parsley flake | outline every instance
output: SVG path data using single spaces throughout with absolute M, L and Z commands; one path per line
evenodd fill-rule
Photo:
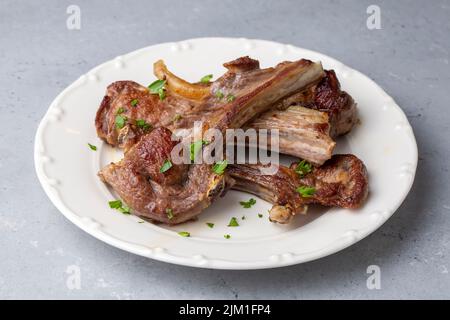
M 213 166 L 212 169 L 216 174 L 221 175 L 223 174 L 228 164 L 228 162 L 227 160 L 223 160 L 223 161 L 216 162 Z
M 112 200 L 114 201 L 109 201 L 109 204 L 110 208 L 115 209 L 119 211 L 124 214 L 130 214 L 130 208 L 127 206 L 123 204 L 121 200 Z
M 208 223 L 210 222 L 206 223 L 206 224 L 209 228 L 213 228 L 214 227 L 214 223 Z
M 200 80 L 201 83 L 209 83 L 213 76 L 212 74 L 208 74 L 208 75 L 203 76 Z
M 122 129 L 124 127 L 127 120 L 127 118 L 118 114 L 115 119 L 115 124 L 118 129 Z
M 219 90 L 217 91 L 216 91 L 215 95 L 218 99 L 222 99 L 224 96 L 223 92 Z
M 209 142 L 204 140 L 200 140 L 190 144 L 190 160 L 193 161 L 194 161 L 196 156 L 201 149 L 203 145 L 209 144 L 207 143 Z
M 170 208 L 167 208 L 166 210 L 166 214 L 169 220 L 170 220 L 174 217 L 173 212 L 174 211 Z
M 124 205 L 122 207 L 117 209 L 119 211 L 124 214 L 131 214 L 130 209 L 128 206 Z
M 190 233 L 185 231 L 180 231 L 182 232 L 178 232 L 179 235 L 183 237 L 190 237 Z
M 134 106 L 133 107 L 137 105 L 139 103 L 138 99 L 133 99 L 130 104 L 132 105 L 130 106 Z
M 258 214 L 258 217 L 261 218 L 263 217 L 263 214 Z
M 256 202 L 256 200 L 252 198 L 251 198 L 247 201 L 243 201 L 239 202 L 243 207 L 244 208 L 251 208 Z
M 311 172 L 312 170 L 312 165 L 304 160 L 300 161 L 302 162 L 299 162 L 295 169 L 295 172 L 301 176 L 299 177 L 302 177 L 306 175 L 306 174 Z
M 239 226 L 239 224 L 236 218 L 237 217 L 232 217 L 230 220 L 229 224 L 227 225 L 230 227 L 235 227 Z
M 232 94 L 228 94 L 226 100 L 227 98 L 227 102 L 231 102 L 235 100 L 237 98 Z
M 170 160 L 165 160 L 165 162 L 163 164 L 160 169 L 160 173 L 163 173 L 169 170 L 172 166 L 172 164 Z
M 122 201 L 120 200 L 112 200 L 114 201 L 109 201 L 109 204 L 110 208 L 117 209 L 121 207 L 122 207 Z
M 94 151 L 97 151 L 97 147 L 96 146 L 89 143 L 88 144 L 89 148 Z
M 145 131 L 149 130 L 152 126 L 143 119 L 140 119 L 136 120 L 136 126 L 144 130 Z
M 301 186 L 296 189 L 296 190 L 302 197 L 307 198 L 311 197 L 315 194 L 316 190 L 314 187 L 305 186 Z
M 229 239 L 232 237 L 228 234 L 227 234 L 225 235 L 224 236 L 225 239 Z
M 165 96 L 166 98 L 165 92 L 165 88 L 166 80 L 156 80 L 148 86 L 148 88 L 151 94 L 158 94 L 160 99 L 160 100 L 164 100 Z
M 166 89 L 162 88 L 158 90 L 158 93 L 160 100 L 164 100 L 166 96 L 165 90 Z

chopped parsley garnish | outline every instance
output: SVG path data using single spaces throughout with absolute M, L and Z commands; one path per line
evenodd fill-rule
M 122 207 L 122 201 L 120 200 L 112 200 L 114 201 L 109 201 L 109 204 L 110 208 L 117 209 L 121 207 Z
M 123 204 L 121 200 L 112 200 L 114 201 L 109 201 L 109 204 L 110 208 L 115 209 L 119 211 L 124 214 L 130 214 L 130 208 L 127 206 Z
M 243 207 L 244 208 L 251 208 L 256 202 L 256 200 L 252 198 L 251 198 L 247 201 L 243 201 L 239 202 Z
M 200 150 L 201 150 L 202 146 L 208 144 L 208 141 L 202 140 L 200 140 L 190 144 L 190 160 L 193 161 L 194 161 L 195 157 Z
M 237 98 L 232 94 L 228 94 L 226 100 L 227 98 L 227 102 L 231 102 L 235 100 Z
M 88 144 L 89 148 L 94 151 L 97 151 L 97 147 L 96 146 L 89 143 Z
M 222 99 L 224 96 L 223 92 L 219 90 L 217 91 L 216 91 L 215 95 L 218 99 Z
M 169 170 L 172 166 L 172 164 L 170 160 L 165 160 L 165 162 L 163 164 L 160 169 L 160 173 L 163 173 Z
M 183 237 L 190 237 L 190 233 L 185 231 L 180 231 L 182 232 L 178 232 L 179 235 Z
M 263 214 L 258 214 L 258 217 L 261 218 L 263 217 Z
M 139 99 L 133 99 L 130 104 L 132 105 L 130 106 L 134 106 L 133 107 L 137 105 L 139 101 L 137 100 Z
M 173 212 L 174 211 L 170 208 L 167 208 L 166 210 L 166 214 L 169 220 L 173 218 L 174 217 Z
M 236 217 L 232 217 L 230 220 L 229 224 L 227 225 L 230 227 L 235 227 L 239 226 L 239 222 L 238 224 Z
M 166 96 L 165 89 L 161 89 L 157 91 L 159 92 L 158 93 L 160 100 L 164 100 Z
M 126 111 L 125 110 L 123 107 L 121 107 L 117 110 L 117 114 L 121 114 Z
M 227 160 L 223 160 L 223 161 L 216 162 L 213 166 L 212 170 L 216 173 L 216 174 L 221 175 L 223 174 L 228 164 L 228 162 Z
M 247 218 L 244 216 L 242 216 L 241 219 L 244 220 Z
M 139 224 L 145 223 L 145 221 L 138 221 Z
M 148 86 L 148 88 L 151 94 L 158 94 L 161 101 L 162 100 L 165 98 L 165 88 L 166 80 L 156 80 Z
M 182 119 L 182 116 L 180 114 L 176 114 L 173 119 L 174 122 L 176 122 Z
M 214 227 L 214 223 L 206 223 L 206 224 L 209 228 L 213 228 Z
M 208 75 L 203 76 L 200 80 L 201 83 L 209 83 L 213 76 L 212 74 L 208 74 Z
M 117 116 L 116 114 L 115 120 L 115 124 L 118 129 L 122 129 L 124 127 L 127 120 L 127 118 L 118 114 Z
M 164 80 L 156 80 L 148 86 L 148 88 L 152 94 L 157 94 L 160 89 L 164 88 L 166 81 Z
M 118 209 L 121 213 L 126 214 L 131 214 L 130 212 L 130 208 L 128 206 L 124 205 L 122 207 Z
M 136 126 L 144 130 L 145 131 L 149 130 L 152 126 L 143 119 L 140 119 L 136 120 Z
M 311 172 L 312 170 L 312 165 L 304 160 L 300 161 L 302 162 L 299 162 L 295 169 L 295 172 L 301 176 L 299 177 L 302 177 L 306 175 L 306 174 Z
M 224 236 L 225 239 L 229 239 L 232 237 L 228 234 L 227 234 L 225 235 Z
M 315 194 L 316 190 L 314 187 L 305 186 L 301 186 L 296 189 L 296 190 L 302 197 L 306 198 L 311 197 Z

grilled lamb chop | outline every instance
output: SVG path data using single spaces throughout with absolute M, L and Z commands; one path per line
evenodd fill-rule
M 334 206 L 353 209 L 361 206 L 368 194 L 368 178 L 366 169 L 362 161 L 353 155 L 347 154 L 345 155 L 335 155 L 319 168 L 312 168 L 311 172 L 301 176 L 295 170 L 298 164 L 294 162 L 290 168 L 281 166 L 275 175 L 265 175 L 260 172 L 260 165 L 231 165 L 227 173 L 236 181 L 232 188 L 254 194 L 273 204 L 269 217 L 272 222 L 287 223 L 297 214 L 304 213 L 308 204 L 318 204 L 326 206 Z M 303 196 L 296 189 L 303 186 L 310 188 L 310 195 L 306 191 Z
M 136 122 L 130 123 L 129 119 L 146 119 L 153 124 L 152 118 L 164 124 L 168 121 L 170 112 L 178 103 L 186 112 L 182 118 L 190 124 L 197 120 L 201 120 L 205 123 L 203 129 L 215 128 L 223 132 L 229 128 L 238 128 L 255 116 L 263 112 L 282 99 L 319 81 L 323 75 L 322 65 L 305 60 L 281 63 L 274 68 L 262 69 L 250 67 L 253 61 L 245 59 L 235 64 L 235 68 L 239 67 L 241 71 L 234 76 L 228 75 L 221 84 L 213 89 L 214 93 L 233 94 L 234 99 L 222 102 L 212 95 L 205 96 L 200 103 L 190 104 L 171 95 L 161 102 L 157 96 L 150 96 L 141 89 L 129 91 L 129 82 L 119 82 L 114 85 L 115 89 L 121 89 L 122 93 L 111 102 L 108 96 L 104 99 L 96 118 L 96 123 L 99 136 L 105 139 L 111 144 L 124 146 L 126 150 L 124 159 L 116 164 L 111 164 L 99 172 L 101 179 L 112 187 L 137 215 L 165 223 L 174 224 L 192 219 L 210 204 L 216 197 L 224 192 L 231 181 L 227 175 L 218 175 L 212 172 L 210 164 L 192 164 L 174 165 L 165 172 L 159 172 L 163 163 L 171 159 L 171 153 L 177 142 L 170 141 L 171 131 L 166 128 L 160 127 L 143 136 L 139 130 L 146 130 Z M 126 126 L 123 122 L 120 130 L 116 130 L 115 119 L 119 113 L 122 122 L 127 121 Z M 130 102 L 135 99 L 139 99 L 136 108 L 130 106 Z M 171 119 L 171 128 L 177 129 L 176 123 Z M 146 104 L 145 108 L 141 108 L 142 99 Z M 122 109 L 128 105 L 126 114 Z
M 293 105 L 300 106 L 327 113 L 329 117 L 330 128 L 332 137 L 336 137 L 348 133 L 357 122 L 356 104 L 350 95 L 344 91 L 341 91 L 340 84 L 333 70 L 325 70 L 323 78 L 315 85 L 309 87 L 305 90 L 298 91 L 289 97 L 273 105 L 272 109 L 278 110 L 282 111 Z M 222 86 L 223 82 L 231 79 L 237 79 L 236 85 L 246 81 L 245 77 L 241 77 L 240 73 L 259 69 L 259 62 L 248 57 L 242 57 L 224 64 L 224 66 L 228 71 L 221 77 L 214 82 L 206 83 L 198 83 L 192 84 L 176 76 L 170 72 L 161 60 L 155 63 L 154 72 L 158 79 L 167 80 L 169 90 L 185 98 L 195 100 L 200 100 L 209 95 L 214 88 Z M 251 122 L 248 126 L 252 127 Z
M 319 83 L 304 90 L 296 93 L 272 106 L 271 110 L 257 117 L 244 126 L 248 128 L 258 129 L 278 129 L 280 134 L 280 149 L 282 153 L 302 158 L 318 166 L 331 157 L 335 144 L 333 138 L 348 133 L 357 121 L 357 115 L 356 104 L 350 95 L 340 89 L 340 84 L 334 71 L 324 71 L 324 76 Z M 197 99 L 208 95 L 208 87 L 213 89 L 229 78 L 238 78 L 240 82 L 245 82 L 243 78 L 239 77 L 239 72 L 251 70 L 253 68 L 259 68 L 259 63 L 246 57 L 224 64 L 228 70 L 226 74 L 211 84 L 191 84 L 173 75 L 166 67 L 162 61 L 155 63 L 155 75 L 160 79 L 166 79 L 170 89 L 180 94 L 186 98 L 193 98 L 192 92 L 198 91 Z M 242 60 L 248 61 L 242 65 Z M 308 111 L 301 107 L 312 109 Z M 311 110 L 321 111 L 316 112 Z
M 234 181 L 227 175 L 216 175 L 207 164 L 192 165 L 180 164 L 173 164 L 171 168 L 161 174 L 160 169 L 167 160 L 171 161 L 171 151 L 178 142 L 172 140 L 172 134 L 170 130 L 160 127 L 145 135 L 135 144 L 130 148 L 123 159 L 117 163 L 113 163 L 102 169 L 99 173 L 100 178 L 106 183 L 110 185 L 133 211 L 135 215 L 161 222 L 175 224 L 192 219 L 211 204 L 217 197 L 222 195 Z
M 143 131 L 134 124 L 136 120 L 143 120 L 154 127 L 164 126 L 172 130 L 191 127 L 195 120 L 209 119 L 211 114 L 218 110 L 208 110 L 205 100 L 211 100 L 219 109 L 222 105 L 216 95 L 220 92 L 222 102 L 237 95 L 233 93 L 256 79 L 266 77 L 268 69 L 260 70 L 258 61 L 245 57 L 225 64 L 228 72 L 211 84 L 191 84 L 177 77 L 167 70 L 162 61 L 155 63 L 155 73 L 158 78 L 167 80 L 168 95 L 164 101 L 160 101 L 157 96 L 149 93 L 148 89 L 132 81 L 119 81 L 110 85 L 97 113 L 96 124 L 98 135 L 112 145 L 126 148 L 135 143 Z M 354 102 L 348 94 L 340 91 L 339 83 L 333 71 L 327 71 L 318 84 L 297 92 L 290 97 L 274 104 L 273 110 L 250 121 L 247 127 L 257 129 L 280 129 L 280 152 L 305 159 L 316 165 L 320 165 L 331 156 L 335 143 L 330 136 L 344 133 L 349 130 L 356 120 L 356 110 Z M 129 120 L 126 126 L 118 129 L 115 125 L 115 116 L 120 108 L 124 109 L 123 116 Z M 302 106 L 320 111 L 303 110 Z M 130 103 L 134 100 L 139 102 L 133 107 Z M 248 117 L 255 116 L 249 113 Z

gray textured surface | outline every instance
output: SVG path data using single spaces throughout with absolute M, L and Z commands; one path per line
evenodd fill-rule
M 2 127 L 0 133 L 0 298 L 225 298 L 450 298 L 450 244 L 449 153 L 450 23 L 450 1 L 224 1 L 130 1 L 125 4 L 119 1 L 1 1 L 0 5 L 0 102 Z M 269 39 L 313 49 L 332 56 L 370 76 L 393 96 L 406 113 L 414 129 L 419 146 L 420 160 L 414 187 L 401 209 L 377 232 L 355 245 L 335 255 L 309 263 L 280 269 L 257 271 L 225 271 L 196 269 L 171 265 L 132 255 L 98 241 L 73 225 L 60 214 L 46 197 L 36 178 L 33 163 L 33 140 L 38 123 L 50 103 L 59 92 L 79 76 L 98 64 L 118 55 L 155 43 L 180 40 L 199 36 L 227 36 Z M 79 4 L 82 14 L 82 29 L 70 32 L 66 27 L 66 7 L 71 4 Z M 373 2 L 381 7 L 382 29 L 370 31 L 366 27 L 366 7 Z M 366 285 L 366 267 L 372 264 L 380 265 L 382 277 L 382 290 L 367 290 Z M 77 264 L 81 269 L 82 290 L 69 290 L 66 285 L 66 267 Z

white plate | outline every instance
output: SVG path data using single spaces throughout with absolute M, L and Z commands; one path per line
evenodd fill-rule
M 277 267 L 301 263 L 335 253 L 365 237 L 383 224 L 395 211 L 405 198 L 413 182 L 417 164 L 417 145 L 410 125 L 405 115 L 390 96 L 366 76 L 323 54 L 287 45 L 268 41 L 226 38 L 199 38 L 180 42 L 155 45 L 118 57 L 95 68 L 75 81 L 54 100 L 39 126 L 35 142 L 35 164 L 38 177 L 46 193 L 58 209 L 72 222 L 93 236 L 114 246 L 133 253 L 159 260 L 177 264 L 199 267 L 225 269 L 253 269 Z M 102 166 L 120 158 L 120 154 L 97 138 L 94 126 L 94 117 L 107 85 L 116 80 L 131 79 L 144 85 L 153 82 L 152 63 L 162 57 L 172 71 L 184 78 L 194 82 L 210 72 L 219 77 L 225 70 L 222 63 L 247 54 L 261 61 L 262 67 L 272 66 L 281 61 L 305 58 L 322 62 L 325 69 L 335 69 L 344 90 L 348 91 L 358 103 L 361 122 L 349 135 L 339 141 L 336 153 L 351 152 L 364 161 L 368 169 L 370 180 L 370 194 L 367 202 L 361 209 L 354 211 L 342 209 L 312 209 L 307 217 L 297 217 L 291 225 L 272 224 L 267 220 L 270 204 L 258 199 L 256 205 L 249 209 L 242 208 L 238 202 L 251 198 L 248 194 L 232 191 L 201 214 L 199 220 L 173 227 L 159 226 L 148 223 L 137 223 L 142 219 L 121 214 L 109 208 L 108 201 L 114 199 L 114 195 L 95 175 Z M 232 216 L 239 218 L 240 227 L 226 227 Z M 188 231 L 193 235 L 189 238 L 180 237 L 176 231 Z M 96 153 L 88 148 L 88 142 L 99 147 Z M 215 228 L 208 228 L 204 222 L 215 222 Z M 230 234 L 232 239 L 225 239 L 224 234 Z M 258 213 L 265 216 L 259 219 Z

